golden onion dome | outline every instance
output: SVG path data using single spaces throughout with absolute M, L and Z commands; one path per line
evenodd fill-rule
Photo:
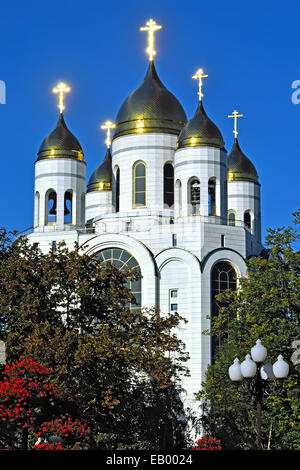
M 185 112 L 182 106 L 175 96 L 165 87 L 158 77 L 153 61 L 150 61 L 146 75 L 143 81 L 137 89 L 131 93 L 121 106 L 116 119 L 116 128 L 114 134 L 113 139 L 123 135 L 141 133 L 165 133 L 178 135 L 187 120 Z
M 61 112 L 56 126 L 52 132 L 45 138 L 40 147 L 38 153 L 38 160 L 49 158 L 72 158 L 78 160 L 83 160 L 83 152 L 80 144 L 75 136 L 71 133 L 66 124 L 62 113 Z
M 87 187 L 87 192 L 106 190 L 111 190 L 112 174 L 112 159 L 110 150 L 108 147 L 105 157 L 103 161 L 99 166 L 92 174 L 89 180 Z
M 258 175 L 254 165 L 246 155 L 242 151 L 236 138 L 234 142 L 233 146 L 228 156 L 227 164 L 228 168 L 228 181 L 235 181 L 233 180 L 241 181 L 243 180 L 258 183 Z
M 178 148 L 197 146 L 209 146 L 221 148 L 224 148 L 224 141 L 221 133 L 218 128 L 211 120 L 207 115 L 204 109 L 202 100 L 200 100 L 198 106 L 194 115 L 187 123 L 183 128 L 180 133 L 177 144 Z

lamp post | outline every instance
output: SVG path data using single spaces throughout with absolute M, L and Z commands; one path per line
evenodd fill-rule
M 239 359 L 235 358 L 234 363 L 229 367 L 228 371 L 230 379 L 237 384 L 242 383 L 244 378 L 248 386 L 248 391 L 254 399 L 256 406 L 257 432 L 257 449 L 262 450 L 261 437 L 261 410 L 263 397 L 272 382 L 273 382 L 277 379 L 281 380 L 287 377 L 289 372 L 289 365 L 283 359 L 282 355 L 280 354 L 276 362 L 272 365 L 270 360 L 266 360 L 267 356 L 267 349 L 262 345 L 260 340 L 258 339 L 255 346 L 251 350 L 251 355 L 247 354 L 244 361 L 240 364 Z

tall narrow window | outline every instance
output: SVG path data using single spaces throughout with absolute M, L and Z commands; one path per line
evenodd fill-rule
M 215 178 L 211 178 L 208 182 L 208 215 L 211 216 L 215 216 L 216 214 L 216 185 Z
M 64 197 L 64 224 L 71 224 L 72 222 L 72 192 L 70 191 L 66 191 Z
M 191 215 L 199 215 L 200 213 L 200 184 L 199 179 L 195 178 L 191 180 L 190 185 L 190 193 L 189 197 L 191 206 Z
M 174 169 L 172 164 L 167 162 L 164 166 L 164 208 L 173 208 L 174 204 Z
M 245 226 L 249 229 L 251 229 L 251 215 L 249 210 L 248 210 L 244 212 L 244 222 Z
M 182 188 L 181 181 L 179 180 L 177 180 L 175 184 L 175 200 L 176 214 L 179 218 L 182 214 Z
M 34 219 L 34 223 L 35 227 L 39 225 L 40 217 L 40 195 L 38 191 L 36 191 L 35 196 L 35 204 Z
M 230 213 L 229 211 L 228 218 L 228 225 L 231 226 L 235 226 L 236 224 L 236 218 L 235 213 L 231 211 Z
M 215 297 L 226 290 L 236 290 L 237 287 L 236 272 L 232 265 L 226 261 L 220 261 L 214 265 L 211 274 L 211 315 L 212 319 L 218 316 L 219 312 L 222 307 L 226 307 L 227 303 L 218 301 Z M 221 333 L 219 336 L 212 336 L 211 342 L 212 362 L 213 364 L 215 357 L 216 353 L 218 349 L 223 343 L 225 338 Z
M 85 193 L 82 193 L 81 198 L 81 224 L 84 225 L 85 223 Z
M 134 208 L 139 208 L 146 207 L 146 166 L 143 162 L 139 162 L 134 165 L 133 174 L 134 183 L 133 194 L 133 202 Z
M 121 169 L 117 168 L 116 175 L 116 212 L 119 212 L 120 193 L 120 170 Z
M 49 225 L 56 224 L 57 220 L 57 195 L 55 191 L 53 190 L 49 190 L 46 195 L 46 225 Z

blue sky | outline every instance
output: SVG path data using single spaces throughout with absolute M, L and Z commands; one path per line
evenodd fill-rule
M 40 143 L 55 125 L 58 117 L 57 98 L 51 91 L 58 81 L 66 81 L 72 88 L 66 99 L 65 119 L 70 129 L 80 141 L 85 154 L 88 178 L 105 156 L 105 136 L 99 126 L 107 119 L 114 120 L 123 101 L 140 83 L 144 77 L 148 61 L 145 52 L 147 35 L 138 30 L 151 17 L 164 27 L 157 34 L 155 64 L 161 80 L 180 100 L 189 118 L 194 114 L 197 103 L 197 84 L 191 77 L 199 67 L 203 68 L 209 76 L 205 83 L 204 102 L 207 113 L 219 127 L 229 151 L 233 142 L 232 121 L 227 115 L 237 108 L 245 117 L 239 120 L 239 141 L 243 150 L 256 166 L 262 186 L 262 228 L 264 236 L 268 227 L 279 227 L 291 223 L 291 213 L 299 206 L 299 168 L 300 106 L 292 103 L 292 82 L 300 80 L 299 39 L 300 4 L 295 1 L 282 2 L 256 1 L 214 1 L 208 2 L 167 0 L 140 2 L 130 0 L 109 2 L 87 0 L 83 1 L 29 1 L 2 2 L 0 37 L 0 79 L 6 83 L 6 105 L 0 105 L 0 154 L 2 169 L 0 175 L 1 209 L 0 225 L 10 229 L 23 230 L 33 225 L 34 165 Z

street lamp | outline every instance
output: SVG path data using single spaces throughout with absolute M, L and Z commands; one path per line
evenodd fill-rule
M 257 426 L 257 449 L 262 450 L 261 437 L 261 408 L 263 397 L 269 387 L 271 382 L 273 382 L 277 379 L 283 380 L 288 376 L 289 370 L 289 365 L 283 360 L 283 356 L 280 354 L 277 361 L 273 365 L 269 359 L 266 360 L 267 356 L 267 349 L 262 345 L 260 340 L 258 339 L 255 346 L 251 350 L 251 355 L 247 354 L 244 361 L 240 364 L 239 359 L 235 358 L 234 363 L 229 367 L 228 371 L 230 379 L 237 384 L 241 384 L 244 378 L 248 386 L 248 391 L 254 399 L 256 404 Z

